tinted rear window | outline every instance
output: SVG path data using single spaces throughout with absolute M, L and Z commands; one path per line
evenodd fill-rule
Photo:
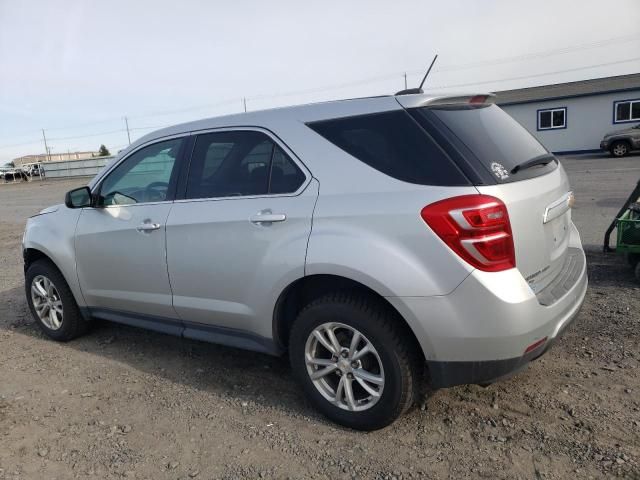
M 501 183 L 526 179 L 545 174 L 557 167 L 557 163 L 552 161 L 546 165 L 537 166 L 520 171 L 516 174 L 511 173 L 514 167 L 537 157 L 548 155 L 548 151 L 522 126 L 498 106 L 490 105 L 488 106 L 425 107 L 411 110 L 412 115 L 426 129 L 446 129 L 466 146 L 464 156 L 467 161 L 478 162 Z M 448 144 L 447 148 L 455 148 Z
M 445 186 L 469 185 L 469 181 L 445 152 L 409 115 L 406 111 L 402 110 L 321 121 L 307 124 L 308 126 L 332 143 L 364 163 L 387 175 L 399 180 L 416 184 Z

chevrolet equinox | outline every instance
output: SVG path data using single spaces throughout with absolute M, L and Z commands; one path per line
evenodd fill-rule
M 586 262 L 579 235 L 570 217 L 573 198 L 565 172 L 556 158 L 494 102 L 492 95 L 444 96 L 410 94 L 332 102 L 232 115 L 169 127 L 150 134 L 132 144 L 86 186 L 68 192 L 64 204 L 47 208 L 28 220 L 23 241 L 26 294 L 30 310 L 42 330 L 54 340 L 69 341 L 86 331 L 92 319 L 103 319 L 183 337 L 277 355 L 288 353 L 293 373 L 312 404 L 331 420 L 355 429 L 372 430 L 389 425 L 412 405 L 425 378 L 434 389 L 469 383 L 486 384 L 517 371 L 544 353 L 577 314 L 587 289 Z

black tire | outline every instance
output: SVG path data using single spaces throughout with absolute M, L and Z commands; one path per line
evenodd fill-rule
M 396 314 L 389 307 L 379 300 L 365 295 L 342 293 L 335 293 L 320 298 L 312 302 L 302 310 L 295 321 L 290 334 L 289 345 L 290 360 L 293 373 L 311 402 L 319 411 L 334 422 L 353 429 L 368 431 L 379 429 L 389 425 L 410 408 L 415 402 L 420 391 L 423 368 L 419 351 L 412 333 L 405 325 L 399 322 Z M 307 370 L 305 359 L 305 347 L 307 340 L 317 326 L 330 322 L 342 323 L 356 329 L 367 338 L 377 351 L 385 373 L 384 387 L 378 401 L 367 410 L 359 411 L 349 411 L 338 407 L 325 398 L 318 390 L 311 379 Z
M 636 280 L 640 282 L 640 262 L 638 262 L 635 266 L 634 272 Z
M 619 158 L 626 156 L 629 153 L 630 149 L 628 142 L 624 141 L 616 141 L 611 145 L 610 152 L 612 156 Z
M 25 275 L 25 288 L 28 306 L 36 322 L 45 334 L 56 341 L 66 342 L 82 335 L 88 331 L 89 324 L 82 316 L 71 291 L 63 276 L 54 264 L 48 260 L 42 259 L 36 261 L 29 266 Z M 57 291 L 59 298 L 62 302 L 62 321 L 60 327 L 56 329 L 49 328 L 39 317 L 36 311 L 32 298 L 31 289 L 34 279 L 40 276 L 45 277 L 51 281 Z
M 637 263 L 640 261 L 640 254 L 634 253 L 626 253 L 625 256 L 626 260 L 631 267 L 635 268 Z

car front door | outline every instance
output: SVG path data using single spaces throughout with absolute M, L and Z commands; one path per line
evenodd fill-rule
M 167 253 L 169 274 L 173 292 L 174 307 L 184 322 L 186 337 L 204 338 L 211 334 L 213 340 L 261 350 L 259 337 L 271 338 L 273 306 L 279 294 L 290 281 L 303 276 L 307 242 L 311 229 L 312 214 L 318 192 L 318 184 L 281 144 L 264 132 L 253 130 L 242 130 L 199 134 L 195 141 L 183 198 L 176 201 L 167 221 Z M 236 335 L 239 331 L 255 335 L 242 338 Z
M 78 277 L 85 301 L 94 315 L 105 317 L 139 314 L 140 318 L 146 316 L 175 318 L 166 263 L 165 227 L 175 194 L 182 146 L 187 141 L 182 138 L 174 138 L 142 147 L 131 154 L 104 177 L 98 186 L 96 206 L 82 210 L 77 226 L 75 241 Z

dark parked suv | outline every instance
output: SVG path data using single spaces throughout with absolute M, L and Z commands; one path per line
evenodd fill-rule
M 610 152 L 612 156 L 619 157 L 626 156 L 631 150 L 640 149 L 640 123 L 630 128 L 607 133 L 604 137 L 600 144 L 601 149 Z

